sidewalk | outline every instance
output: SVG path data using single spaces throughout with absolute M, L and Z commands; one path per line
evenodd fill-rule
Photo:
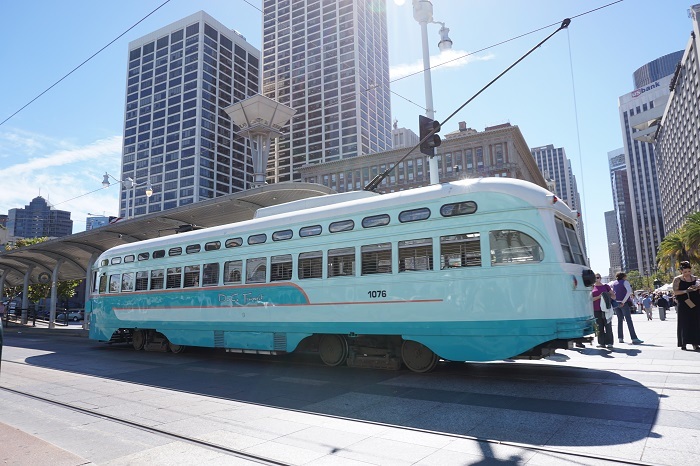
M 9 323 L 3 319 L 2 324 L 5 335 L 16 333 L 26 333 L 51 334 L 66 336 L 66 335 L 88 337 L 88 331 L 82 328 L 83 322 L 70 323 L 67 325 L 60 323 L 56 323 L 53 329 L 49 329 L 49 321 L 38 320 L 34 323 L 28 320 L 27 324 L 22 324 L 20 320 L 9 320 Z
M 92 463 L 85 459 L 67 451 L 28 433 L 0 422 L 0 438 L 4 447 L 0 449 L 0 463 L 6 465 L 41 466 L 48 464 L 55 466 L 87 465 Z

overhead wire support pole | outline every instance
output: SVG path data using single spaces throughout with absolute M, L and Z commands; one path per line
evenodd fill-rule
M 387 175 L 400 163 L 430 138 L 448 121 L 489 87 L 528 56 L 550 39 L 558 32 L 567 28 L 571 22 L 571 18 L 566 18 L 561 24 L 559 28 L 537 44 L 521 57 L 498 75 L 465 102 L 444 120 L 433 130 L 422 139 L 407 153 L 392 166 L 386 169 L 385 171 L 378 175 L 363 188 L 366 191 L 375 191 Z

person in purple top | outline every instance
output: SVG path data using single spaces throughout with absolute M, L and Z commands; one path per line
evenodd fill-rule
M 615 311 L 617 316 L 618 328 L 618 338 L 620 343 L 624 343 L 623 326 L 623 320 L 626 321 L 633 344 L 640 344 L 644 342 L 637 337 L 631 316 L 633 292 L 624 272 L 619 272 L 616 276 L 616 280 L 611 284 L 617 301 L 621 304 Z

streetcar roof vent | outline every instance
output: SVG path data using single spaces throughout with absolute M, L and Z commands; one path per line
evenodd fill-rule
M 344 193 L 326 195 L 298 200 L 278 205 L 260 208 L 256 212 L 254 218 L 262 218 L 284 213 L 299 211 L 307 209 L 347 202 L 381 195 L 377 193 L 366 191 L 352 191 Z

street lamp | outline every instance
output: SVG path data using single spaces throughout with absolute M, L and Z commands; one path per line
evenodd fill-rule
M 146 184 L 145 193 L 148 198 L 152 197 L 153 189 L 150 179 L 145 182 L 137 183 L 130 176 L 123 180 L 119 180 L 105 171 L 102 184 L 105 188 L 111 186 L 110 177 L 122 185 L 127 191 L 127 199 L 125 211 L 125 218 L 129 219 L 129 210 L 130 198 L 132 205 L 132 218 L 134 216 L 135 208 L 135 203 L 136 187 Z
M 444 23 L 433 21 L 433 6 L 431 2 L 427 0 L 413 0 L 413 10 L 414 18 L 419 24 L 421 28 L 423 59 L 426 108 L 425 116 L 434 121 L 434 114 L 432 88 L 431 74 L 430 69 L 430 57 L 428 45 L 427 26 L 428 23 L 441 25 L 440 34 L 441 39 L 438 45 L 441 52 L 452 49 L 452 42 L 448 35 L 450 29 L 445 27 Z M 439 183 L 439 177 L 437 160 L 433 155 L 429 159 L 429 169 L 430 183 L 435 184 Z

